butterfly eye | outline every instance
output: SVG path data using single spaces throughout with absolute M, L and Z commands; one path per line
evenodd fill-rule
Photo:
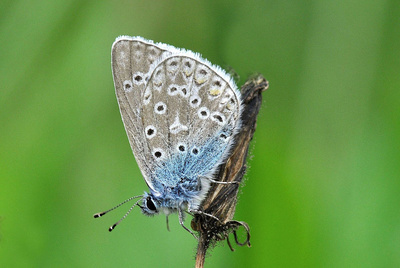
M 156 212 L 157 210 L 156 206 L 155 205 L 150 196 L 148 197 L 147 197 L 146 201 L 146 205 L 149 210 Z

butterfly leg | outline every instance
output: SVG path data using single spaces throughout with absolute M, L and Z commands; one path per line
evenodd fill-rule
M 191 214 L 193 216 L 191 213 L 191 212 L 202 215 L 213 218 L 214 219 L 218 221 L 219 222 L 221 222 L 219 218 L 217 217 L 215 217 L 215 216 L 205 212 L 196 210 L 190 210 L 189 214 Z
M 169 225 L 169 221 L 168 216 L 170 215 L 166 215 L 166 222 L 167 230 L 170 231 Z
M 178 210 L 179 222 L 182 227 L 191 234 L 198 240 L 198 237 L 190 230 L 185 226 L 184 227 L 183 216 L 183 212 L 181 208 L 178 208 Z

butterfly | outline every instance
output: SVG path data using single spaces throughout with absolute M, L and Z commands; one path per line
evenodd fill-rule
M 149 190 L 142 195 L 132 197 L 111 209 L 94 215 L 95 218 L 100 217 L 123 204 L 134 199 L 139 198 L 120 221 L 109 227 L 110 232 L 126 217 L 135 206 L 139 206 L 145 215 L 165 214 L 168 228 L 168 214 L 177 213 L 182 227 L 196 237 L 184 224 L 184 213 L 194 213 L 207 214 L 197 210 L 207 195 L 212 183 L 228 184 L 215 180 L 215 171 L 227 158 L 234 143 L 234 137 L 241 125 L 240 115 L 242 111 L 241 96 L 233 80 L 224 70 L 204 59 L 198 53 L 145 39 L 141 37 L 120 36 L 112 45 L 112 68 L 115 90 L 124 127 L 133 153 Z

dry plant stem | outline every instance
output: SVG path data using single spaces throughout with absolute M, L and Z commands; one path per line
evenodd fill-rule
M 196 268 L 203 268 L 207 250 L 217 242 L 227 239 L 229 247 L 233 250 L 228 235 L 233 233 L 237 245 L 241 246 L 245 245 L 250 246 L 250 232 L 249 227 L 245 222 L 233 221 L 237 200 L 237 196 L 240 184 L 235 183 L 226 185 L 213 183 L 208 195 L 201 205 L 199 210 L 217 217 L 219 221 L 204 214 L 196 214 L 192 221 L 192 229 L 199 232 L 199 240 L 196 257 Z M 242 102 L 245 106 L 242 115 L 242 125 L 240 131 L 235 137 L 235 145 L 232 149 L 232 153 L 227 162 L 220 167 L 216 180 L 227 182 L 241 182 L 246 171 L 246 159 L 250 142 L 256 129 L 256 121 L 258 113 L 262 103 L 262 97 L 261 93 L 268 88 L 268 82 L 260 75 L 248 80 L 241 88 L 242 96 Z M 243 227 L 247 233 L 247 239 L 243 242 L 239 242 L 235 231 L 240 227 Z

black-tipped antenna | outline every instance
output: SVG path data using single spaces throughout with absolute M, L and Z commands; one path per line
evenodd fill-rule
M 143 197 L 143 195 L 138 195 L 140 196 L 134 196 L 122 202 L 116 206 L 106 211 L 94 214 L 94 218 L 98 218 L 101 217 L 107 213 L 113 210 L 130 201 L 134 199 L 139 197 Z M 139 202 L 141 200 L 140 198 Z
M 116 226 L 120 224 L 120 222 L 126 218 L 135 206 L 137 206 L 139 202 L 143 199 L 143 197 L 135 203 L 127 212 L 120 220 L 111 226 L 109 228 L 109 232 L 110 232 L 114 229 L 115 229 Z

